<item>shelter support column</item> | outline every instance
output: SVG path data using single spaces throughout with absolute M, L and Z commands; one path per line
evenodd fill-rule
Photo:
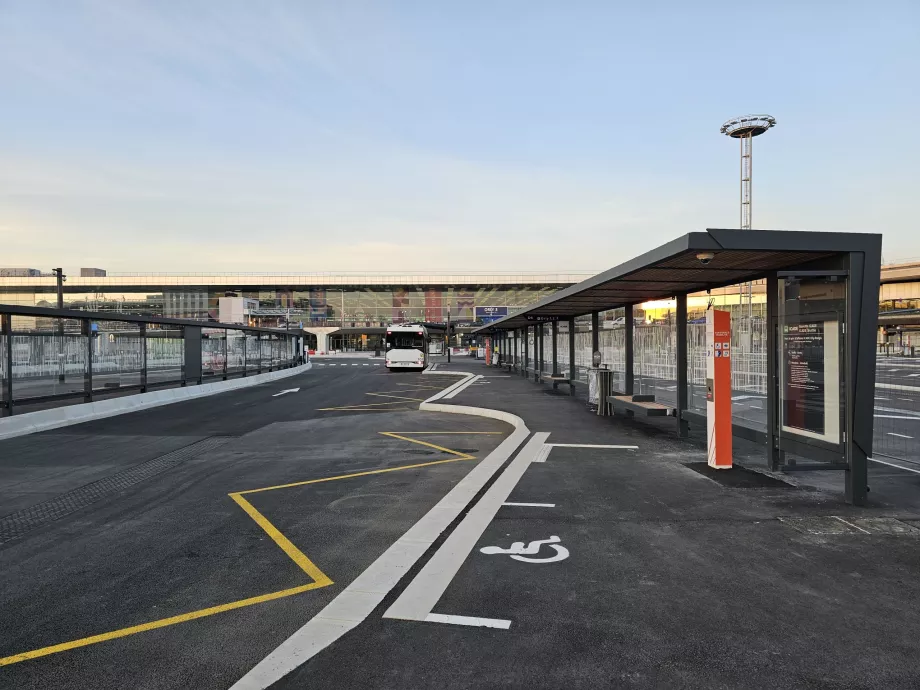
M 679 294 L 676 298 L 676 326 L 677 330 L 676 345 L 677 349 L 676 356 L 676 377 L 677 389 L 676 393 L 678 437 L 686 437 L 689 433 L 689 426 L 683 415 L 684 411 L 688 409 L 688 378 L 687 355 L 688 348 L 687 333 L 687 294 Z
M 779 390 L 777 368 L 779 354 L 778 349 L 778 321 L 777 317 L 778 295 L 778 280 L 776 274 L 767 275 L 766 284 L 766 357 L 767 361 L 766 382 L 766 392 L 767 396 L 766 409 L 767 461 L 771 471 L 778 471 L 785 463 L 778 441 L 778 394 Z
M 92 328 L 92 323 L 88 318 L 81 320 L 81 332 L 86 340 L 86 366 L 84 376 L 84 403 L 90 403 L 93 401 L 93 356 L 95 347 L 94 334 Z M 8 346 L 12 347 L 12 341 Z
M 591 312 L 591 353 L 593 359 L 593 354 L 599 350 L 599 312 Z
M 535 381 L 540 382 L 542 375 L 544 356 L 544 345 L 543 341 L 544 337 L 544 327 L 543 323 L 539 323 L 536 327 L 535 349 L 537 350 L 538 354 L 535 369 Z
M 625 352 L 624 395 L 632 395 L 634 392 L 634 334 L 633 305 L 626 305 L 624 309 L 625 319 Z
M 527 375 L 527 369 L 529 365 L 529 345 L 528 341 L 529 335 L 529 326 L 525 326 L 523 333 L 523 365 L 521 370 L 521 374 L 526 377 Z
M 848 257 L 849 295 L 845 325 L 846 350 L 850 353 L 846 367 L 845 402 L 846 419 L 844 445 L 849 468 L 845 478 L 845 493 L 847 501 L 855 505 L 865 505 L 868 491 L 868 457 L 871 457 L 873 447 L 876 361 L 876 332 L 878 316 L 878 298 L 881 264 L 881 242 L 864 252 L 850 252 Z
M 0 317 L 0 333 L 4 336 L 6 343 L 4 355 L 5 359 L 4 366 L 6 373 L 6 378 L 2 380 L 3 390 L 3 397 L 6 402 L 6 416 L 12 415 L 14 411 L 13 404 L 13 376 L 12 315 L 3 313 Z M 0 409 L 0 416 L 4 415 L 3 409 Z
M 551 345 L 552 367 L 552 376 L 558 376 L 558 355 L 557 357 L 558 349 L 557 345 L 558 335 L 558 321 L 553 321 L 551 325 L 551 335 L 552 341 Z
M 569 335 L 568 333 L 569 353 L 569 367 L 568 376 L 570 383 L 570 391 L 574 392 L 574 383 L 576 379 L 575 348 L 575 318 L 570 316 L 568 323 Z

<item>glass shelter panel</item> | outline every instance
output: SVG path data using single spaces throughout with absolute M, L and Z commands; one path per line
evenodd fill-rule
M 777 333 L 778 419 L 780 449 L 796 455 L 808 454 L 808 447 L 841 452 L 842 461 L 844 424 L 846 409 L 845 368 L 846 358 L 845 343 L 847 284 L 846 277 L 833 275 L 818 277 L 781 277 L 778 282 L 779 295 Z

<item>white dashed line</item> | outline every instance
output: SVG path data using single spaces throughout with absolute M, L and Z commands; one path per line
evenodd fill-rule
M 620 449 L 630 449 L 637 450 L 639 446 L 631 445 L 607 445 L 585 444 L 550 443 L 552 444 L 546 444 L 551 447 L 589 448 L 597 448 Z
M 485 627 L 503 629 L 508 629 L 512 622 L 508 620 L 441 614 L 429 613 L 424 620 L 427 622 L 434 622 L 470 626 Z
M 522 507 L 541 507 L 554 508 L 556 504 L 542 503 L 537 503 L 515 502 L 506 502 L 502 504 L 503 506 Z
M 888 462 L 874 458 L 868 458 L 873 462 L 914 473 L 916 474 L 920 474 L 920 470 L 908 468 L 894 463 Z
M 888 432 L 888 435 L 908 439 L 913 439 L 914 437 L 897 433 L 892 432 Z

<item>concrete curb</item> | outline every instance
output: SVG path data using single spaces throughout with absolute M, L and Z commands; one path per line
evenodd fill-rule
M 210 383 L 190 387 L 167 389 L 134 395 L 34 412 L 0 419 L 0 440 L 11 438 L 156 407 L 176 402 L 204 397 L 286 378 L 308 371 L 313 367 L 311 362 L 300 366 L 248 377 Z

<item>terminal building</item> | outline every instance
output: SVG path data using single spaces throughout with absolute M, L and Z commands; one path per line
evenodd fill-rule
M 111 273 L 96 268 L 80 270 L 80 276 L 68 276 L 63 286 L 64 307 L 71 309 L 277 327 L 304 328 L 312 350 L 370 350 L 380 347 L 387 324 L 408 322 L 445 323 L 448 317 L 461 334 L 527 306 L 552 293 L 590 277 L 594 273 L 460 273 L 456 274 L 364 273 L 301 273 L 267 274 L 222 273 L 178 274 Z M 879 342 L 920 348 L 920 262 L 883 266 L 879 306 Z M 57 307 L 56 276 L 37 269 L 0 268 L 0 303 L 22 306 Z M 751 287 L 737 286 L 689 296 L 689 313 L 703 312 L 709 304 L 733 311 L 733 317 L 753 332 L 765 314 L 765 285 L 755 282 Z M 674 300 L 662 300 L 641 305 L 634 314 L 648 323 L 670 321 L 675 309 Z
M 280 274 L 117 274 L 95 269 L 96 275 L 68 276 L 63 286 L 64 307 L 70 309 L 235 323 L 258 326 L 303 328 L 313 349 L 362 350 L 379 348 L 387 324 L 413 322 L 444 323 L 449 318 L 460 329 L 469 329 L 493 318 L 498 318 L 530 304 L 551 293 L 587 278 L 591 273 L 477 273 L 448 274 L 294 273 Z M 22 306 L 57 307 L 56 276 L 33 270 L 0 277 L 0 303 Z

